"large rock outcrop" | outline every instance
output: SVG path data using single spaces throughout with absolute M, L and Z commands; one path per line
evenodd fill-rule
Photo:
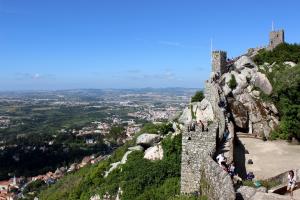
M 201 102 L 194 102 L 190 104 L 191 105 L 186 108 L 185 108 L 182 114 L 179 119 L 179 122 L 184 124 L 188 124 L 193 120 L 199 121 L 200 120 L 206 122 L 215 120 L 214 119 L 214 115 L 213 110 L 211 104 L 208 100 L 204 98 Z
M 144 158 L 150 160 L 162 160 L 163 158 L 163 149 L 161 144 L 158 144 L 152 147 L 150 147 L 145 151 Z
M 254 78 L 254 80 L 253 81 L 255 86 L 260 88 L 265 94 L 270 95 L 272 93 L 272 89 L 273 89 L 271 84 L 265 74 L 261 73 L 262 72 L 258 72 L 253 76 Z
M 236 100 L 232 98 L 229 98 L 227 99 L 229 107 L 232 113 L 235 124 L 235 125 L 239 127 L 239 128 L 246 129 L 248 128 L 248 113 L 246 108 L 241 102 Z
M 247 56 L 241 56 L 234 64 L 235 70 L 236 68 L 239 72 L 240 71 L 246 68 L 257 68 L 256 64 L 252 61 L 252 59 Z
M 160 135 L 156 134 L 142 133 L 144 134 L 142 134 L 137 138 L 136 143 L 138 145 L 140 145 L 147 148 L 148 147 L 152 146 L 153 144 L 158 143 L 161 139 Z
M 275 129 L 279 122 L 278 112 L 274 104 L 270 103 L 265 103 L 260 97 L 260 91 L 266 94 L 269 95 L 272 93 L 272 86 L 266 75 L 258 71 L 258 68 L 255 64 L 250 58 L 246 56 L 241 56 L 234 64 L 234 68 L 230 72 L 223 74 L 220 80 L 220 84 L 222 88 L 223 93 L 227 98 L 229 107 L 232 113 L 233 119 L 236 126 L 245 130 L 252 134 L 268 137 L 271 131 Z M 236 80 L 237 85 L 234 89 L 229 88 L 229 83 L 233 75 Z M 254 89 L 258 87 L 261 91 Z

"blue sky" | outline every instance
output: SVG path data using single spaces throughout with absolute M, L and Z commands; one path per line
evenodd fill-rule
M 275 28 L 284 28 L 287 42 L 300 42 L 300 0 L 277 1 L 273 0 L 231 1 L 167 0 L 0 0 L 0 90 L 36 90 L 86 88 L 130 88 L 153 87 L 187 87 L 202 88 L 204 81 L 208 78 L 210 70 L 210 39 L 213 38 L 214 48 L 226 50 L 231 57 L 244 53 L 248 48 L 267 44 L 272 19 L 275 23 Z

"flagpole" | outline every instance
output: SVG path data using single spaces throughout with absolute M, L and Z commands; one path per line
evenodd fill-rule
M 210 47 L 211 61 L 211 65 L 213 61 L 213 39 L 211 38 L 210 44 L 211 42 Z

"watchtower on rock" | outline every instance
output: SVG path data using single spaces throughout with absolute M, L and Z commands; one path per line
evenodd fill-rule
M 278 45 L 285 42 L 284 37 L 284 30 L 280 30 L 276 31 L 271 31 L 269 35 L 269 49 L 271 50 L 273 49 Z
M 223 51 L 213 51 L 212 54 L 212 71 L 216 73 L 219 72 L 220 74 L 221 75 L 227 72 L 227 66 L 226 68 L 227 62 L 227 52 Z

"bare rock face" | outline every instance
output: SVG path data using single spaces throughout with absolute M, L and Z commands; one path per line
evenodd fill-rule
M 276 108 L 273 104 L 267 103 L 269 104 L 263 103 L 261 99 L 256 99 L 252 101 L 247 102 L 249 103 L 244 104 L 247 108 L 249 115 L 249 123 L 251 123 L 253 131 L 253 134 L 269 137 L 270 132 L 276 128 L 279 123 L 277 113 L 278 115 L 278 112 Z
M 296 63 L 289 61 L 287 61 L 282 64 L 289 65 L 291 67 L 297 66 L 296 65 Z
M 153 134 L 145 133 L 139 136 L 138 137 L 135 144 L 140 145 L 144 147 L 149 147 L 156 143 L 158 143 L 161 139 L 161 137 L 157 134 Z
M 190 107 L 186 107 L 183 111 L 182 115 L 180 116 L 178 121 L 181 123 L 185 124 L 185 125 L 189 124 L 192 120 L 192 116 Z
M 194 102 L 190 104 L 191 105 L 186 108 L 185 108 L 182 114 L 179 119 L 179 122 L 184 124 L 188 124 L 193 120 L 194 120 L 199 121 L 199 120 L 207 122 L 208 121 L 213 121 L 214 117 L 214 115 L 212 107 L 210 103 L 207 99 L 204 99 L 200 102 Z M 192 112 L 195 118 L 193 119 Z M 192 110 L 191 109 L 192 107 Z
M 246 107 L 240 102 L 235 100 L 232 98 L 228 98 L 228 104 L 232 113 L 236 126 L 240 127 L 241 128 L 246 129 L 248 126 L 248 115 Z
M 109 165 L 111 166 L 110 169 L 107 171 L 105 171 L 105 176 L 104 174 L 105 179 L 112 171 L 118 167 L 121 163 L 119 160 L 118 162 L 116 162 Z
M 240 71 L 241 70 L 245 68 L 245 67 L 250 68 L 257 68 L 256 64 L 252 61 L 252 59 L 247 56 L 241 56 L 234 64 L 235 68 Z
M 265 94 L 269 95 L 271 94 L 273 89 L 271 84 L 265 74 L 261 73 L 262 72 L 257 72 L 253 78 L 255 79 L 253 81 L 255 86 L 260 88 Z
M 129 147 L 128 150 L 133 151 L 143 151 L 144 149 L 142 146 L 138 145 L 137 146 Z
M 149 148 L 145 151 L 144 158 L 150 160 L 162 160 L 163 158 L 163 149 L 161 145 L 162 144 L 157 144 L 159 145 L 156 145 L 152 147 Z
M 237 73 L 235 75 L 236 81 L 238 86 L 236 87 L 243 89 L 245 89 L 248 85 L 247 79 L 247 75 L 240 73 L 241 74 Z
M 286 200 L 290 199 L 288 196 L 280 195 L 272 193 L 267 193 L 265 192 L 265 188 L 257 189 L 246 186 L 241 186 L 243 187 L 238 188 L 237 193 L 241 195 L 243 200 Z
M 225 96 L 229 95 L 230 93 L 231 92 L 232 92 L 231 88 L 229 88 L 228 84 L 225 84 L 223 87 L 223 91 Z
M 206 99 L 204 99 L 199 103 L 195 106 L 195 109 L 193 105 L 194 112 L 196 115 L 196 120 L 199 121 L 199 120 L 207 122 L 208 121 L 213 121 L 214 117 L 213 109 L 212 108 L 211 103 Z
M 90 196 L 90 200 L 101 200 L 100 195 L 97 194 L 91 197 Z
M 258 72 L 258 68 L 255 64 L 250 58 L 246 56 L 243 56 L 237 60 L 234 64 L 236 71 L 231 72 L 235 77 L 238 84 L 237 89 L 237 91 L 240 91 L 246 87 L 247 87 L 249 81 L 251 81 L 255 86 L 260 88 L 263 92 L 269 95 L 272 91 L 272 86 L 269 81 L 265 74 Z
M 243 198 L 243 199 L 248 200 L 253 196 L 255 195 L 256 191 L 256 189 L 251 187 L 245 186 L 241 186 L 243 187 L 238 188 L 237 192 L 241 194 Z
M 123 156 L 120 162 L 120 164 L 125 164 L 127 161 L 128 155 L 132 153 L 134 151 L 127 151 Z
M 274 105 L 269 103 L 264 103 L 262 99 L 260 99 L 260 91 L 254 89 L 254 87 L 258 87 L 263 92 L 269 96 L 272 92 L 272 86 L 266 75 L 258 71 L 258 68 L 255 64 L 250 58 L 246 56 L 241 56 L 234 64 L 235 69 L 229 72 L 222 75 L 221 80 L 223 92 L 227 98 L 229 107 L 232 113 L 236 126 L 244 129 L 248 129 L 249 133 L 268 137 L 271 131 L 275 129 L 279 122 L 278 119 L 278 111 Z M 231 78 L 234 74 L 237 84 L 236 88 L 232 90 L 227 86 Z M 232 94 L 232 97 L 228 97 L 229 94 Z

